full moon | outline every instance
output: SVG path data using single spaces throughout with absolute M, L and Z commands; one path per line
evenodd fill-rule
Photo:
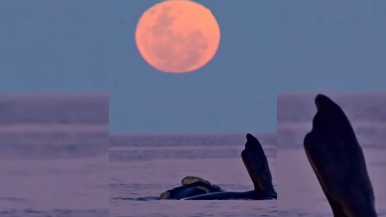
M 181 73 L 192 72 L 206 65 L 215 55 L 220 42 L 220 30 L 216 20 L 210 10 L 199 4 L 188 0 L 167 0 L 153 6 L 143 13 L 137 25 L 135 36 L 136 44 L 139 51 L 142 56 L 148 64 L 161 71 L 171 73 Z

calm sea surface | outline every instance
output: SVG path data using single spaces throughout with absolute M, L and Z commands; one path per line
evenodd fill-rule
M 332 216 L 332 212 L 315 175 L 309 163 L 303 148 L 303 139 L 305 135 L 312 127 L 311 120 L 316 111 L 313 99 L 314 95 L 280 95 L 278 99 L 278 153 L 277 157 L 278 166 L 277 170 L 279 199 L 278 202 L 278 216 L 287 216 L 328 217 Z M 376 199 L 376 207 L 379 217 L 386 217 L 386 211 L 386 132 L 386 94 L 349 94 L 345 95 L 332 95 L 331 98 L 339 104 L 345 112 L 351 121 L 364 153 L 370 178 L 372 183 Z
M 285 95 L 278 97 L 278 133 L 276 142 L 276 135 L 256 135 L 263 145 L 273 176 L 274 185 L 278 193 L 278 200 L 256 201 L 242 200 L 218 201 L 193 201 L 153 200 L 162 192 L 180 185 L 181 178 L 189 175 L 200 176 L 230 191 L 244 191 L 253 189 L 253 185 L 243 164 L 240 155 L 245 143 L 245 135 L 239 134 L 209 135 L 131 135 L 122 134 L 110 136 L 110 153 L 108 157 L 107 124 L 107 101 L 98 97 L 78 96 L 0 97 L 0 217 L 54 217 L 58 216 L 77 217 L 169 216 L 312 216 L 328 217 L 332 215 L 331 210 L 305 155 L 302 145 L 304 136 L 311 128 L 311 121 L 314 114 L 313 95 Z M 376 196 L 376 208 L 380 217 L 386 217 L 386 143 L 386 94 L 363 94 L 361 95 L 338 95 L 331 97 L 342 106 L 354 127 L 365 154 L 367 166 Z
M 13 96 L 0 96 L 0 217 L 108 217 L 108 180 L 107 176 L 108 166 L 108 102 L 106 96 L 92 95 L 17 95 Z
M 253 189 L 253 185 L 241 160 L 240 153 L 244 149 L 245 135 L 117 135 L 110 138 L 110 216 L 114 217 L 123 216 L 231 216 L 276 216 L 277 200 L 253 201 L 246 200 L 216 201 L 192 201 L 158 200 L 139 201 L 135 199 L 152 196 L 158 196 L 166 190 L 179 186 L 182 178 L 189 175 L 199 176 L 221 186 L 230 191 L 244 191 Z M 261 141 L 269 162 L 275 186 L 276 188 L 276 144 L 274 135 L 266 135 L 260 136 L 256 134 Z

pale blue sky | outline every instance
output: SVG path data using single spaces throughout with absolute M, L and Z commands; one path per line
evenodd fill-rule
M 279 67 L 277 83 L 279 92 L 353 92 L 386 91 L 386 1 L 380 0 L 369 1 L 363 0 L 342 0 L 338 1 L 332 0 L 315 1 L 305 0 L 296 0 L 294 1 L 282 1 L 281 5 L 275 13 L 280 21 L 279 30 L 280 40 L 278 61 Z
M 106 24 L 105 1 L 89 0 L 0 0 L 0 92 L 59 92 L 96 91 L 107 90 L 106 37 Z
M 221 44 L 216 57 L 205 67 L 194 73 L 182 75 L 172 75 L 159 72 L 146 64 L 139 54 L 134 43 L 134 30 L 140 15 L 157 1 L 123 0 L 49 0 L 1 0 L 0 8 L 0 92 L 49 92 L 110 91 L 110 132 L 155 133 L 192 132 L 202 133 L 223 132 L 276 132 L 276 93 L 281 92 L 336 92 L 385 91 L 386 85 L 386 1 L 381 0 L 367 1 L 330 0 L 318 1 L 303 0 L 283 1 L 227 0 L 221 2 L 205 0 L 197 1 L 208 7 L 217 18 L 222 32 Z

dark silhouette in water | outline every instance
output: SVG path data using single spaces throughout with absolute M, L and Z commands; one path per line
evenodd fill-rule
M 184 177 L 181 181 L 182 186 L 169 190 L 165 192 L 160 195 L 160 199 L 182 199 L 187 197 L 188 196 L 195 196 L 210 193 L 219 192 L 223 192 L 224 190 L 222 189 L 217 185 L 212 184 L 208 181 L 198 177 L 190 176 Z
M 169 190 L 161 194 L 160 199 L 172 199 L 195 200 L 215 200 L 238 199 L 264 200 L 273 199 L 277 199 L 277 194 L 272 184 L 272 178 L 267 159 L 260 143 L 252 134 L 246 134 L 247 141 L 241 155 L 245 166 L 254 184 L 254 190 L 243 192 L 229 192 L 225 191 L 218 186 L 198 177 L 186 177 L 181 181 L 183 185 L 179 187 Z
M 315 103 L 317 108 L 317 112 L 313 120 L 313 129 L 305 136 L 304 143 L 305 150 L 309 161 L 315 173 L 333 211 L 334 217 L 376 217 L 377 215 L 375 210 L 373 189 L 367 171 L 364 156 L 353 129 L 348 119 L 341 108 L 329 98 L 320 94 L 316 96 Z

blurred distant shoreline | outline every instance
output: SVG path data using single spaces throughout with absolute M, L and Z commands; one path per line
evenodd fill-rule
M 40 93 L 36 94 L 5 94 L 0 95 L 0 160 L 13 159 L 48 159 L 90 157 L 99 155 L 103 155 L 107 156 L 108 150 L 108 95 L 100 93 L 92 93 L 88 94 L 84 93 Z
M 332 94 L 326 94 L 333 100 L 340 105 L 348 117 L 356 133 L 358 140 L 363 147 L 382 148 L 386 148 L 386 121 L 386 92 L 379 92 L 375 93 L 354 93 Z M 278 147 L 289 148 L 302 148 L 305 134 L 311 130 L 313 117 L 316 112 L 314 101 L 316 94 L 310 93 L 304 93 L 300 94 L 279 94 L 277 98 L 278 108 L 277 124 L 278 142 Z

